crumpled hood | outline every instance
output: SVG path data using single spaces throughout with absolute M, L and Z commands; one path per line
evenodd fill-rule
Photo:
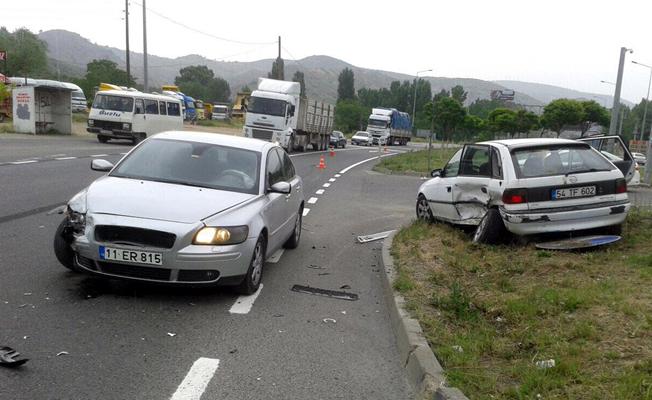
M 97 180 L 90 185 L 87 192 L 87 205 L 88 213 L 99 213 L 176 222 L 183 223 L 194 223 L 255 197 L 254 195 L 242 193 L 174 184 L 106 176 Z

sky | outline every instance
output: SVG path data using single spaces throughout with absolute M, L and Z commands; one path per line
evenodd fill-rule
M 620 47 L 632 48 L 634 52 L 626 57 L 622 97 L 635 103 L 646 97 L 651 70 L 631 63 L 632 60 L 652 66 L 652 0 L 454 0 L 352 1 L 266 0 L 185 2 L 177 0 L 147 0 L 147 37 L 148 53 L 172 58 L 190 54 L 199 54 L 211 59 L 231 61 L 247 61 L 277 57 L 277 36 L 282 36 L 282 54 L 284 59 L 299 59 L 313 55 L 328 55 L 360 67 L 398 72 L 413 75 L 418 71 L 432 69 L 419 76 L 459 77 L 489 80 L 517 80 L 543 83 L 602 94 L 613 94 L 614 86 L 599 81 L 616 81 Z M 74 31 L 98 44 L 125 49 L 124 0 L 2 0 L 2 24 L 10 30 L 25 27 L 34 32 L 56 29 Z M 130 46 L 132 51 L 143 52 L 143 0 L 130 0 Z

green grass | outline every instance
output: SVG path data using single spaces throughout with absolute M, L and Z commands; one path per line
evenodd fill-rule
M 622 241 L 617 244 L 588 252 L 558 252 L 537 250 L 533 245 L 488 246 L 472 244 L 468 233 L 448 225 L 416 222 L 397 233 L 392 250 L 398 273 L 394 286 L 405 297 L 411 313 L 420 321 L 430 345 L 444 367 L 449 385 L 459 387 L 470 399 L 536 399 L 538 394 L 545 399 L 652 399 L 652 249 L 652 214 L 634 210 L 629 214 Z M 534 362 L 554 358 L 556 367 L 540 370 Z
M 82 123 L 86 124 L 88 119 L 88 114 L 86 113 L 72 113 L 72 121 L 75 122 Z
M 386 157 L 373 168 L 378 172 L 400 174 L 423 175 L 428 176 L 430 172 L 428 168 L 428 162 L 429 154 L 428 150 L 421 150 L 417 151 L 409 152 L 390 157 Z M 442 168 L 458 149 L 456 148 L 448 148 L 446 149 L 432 149 L 431 160 L 431 169 Z
M 240 119 L 233 118 L 229 120 L 201 120 L 197 121 L 197 125 L 202 126 L 215 127 L 238 128 L 242 129 L 243 125 L 243 121 L 244 120 Z

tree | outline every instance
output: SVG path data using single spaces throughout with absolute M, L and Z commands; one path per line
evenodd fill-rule
M 292 81 L 301 83 L 300 84 L 300 94 L 301 98 L 306 96 L 306 92 L 305 81 L 304 73 L 300 71 L 296 71 L 294 75 L 293 76 Z
M 450 97 L 450 92 L 444 89 L 440 89 L 442 90 L 434 96 L 433 99 L 433 103 L 435 103 L 439 100 L 446 97 Z
M 534 113 L 521 109 L 516 111 L 514 118 L 515 120 L 515 130 L 518 134 L 525 133 L 526 134 L 539 126 L 539 117 Z
M 371 112 L 370 108 L 361 105 L 358 101 L 352 100 L 342 100 L 337 103 L 335 114 L 335 119 L 334 124 L 336 129 L 345 132 L 351 132 L 364 129 L 368 118 Z
M 272 79 L 283 80 L 284 80 L 284 61 L 281 57 L 277 57 L 277 59 L 273 62 L 272 67 L 272 69 L 270 73 L 268 73 L 268 78 Z
M 510 102 L 506 102 L 498 99 L 477 99 L 469 105 L 468 109 L 468 113 L 479 117 L 484 119 L 488 118 L 490 112 L 494 110 L 499 108 L 503 108 L 512 109 L 516 107 L 515 103 Z
M 95 87 L 99 86 L 100 83 L 109 83 L 121 86 L 131 87 L 135 85 L 135 79 L 132 77 L 127 75 L 126 71 L 119 69 L 116 63 L 109 60 L 104 59 L 102 60 L 94 60 L 87 64 L 87 70 L 84 79 L 78 81 L 78 84 L 86 94 L 93 93 Z
M 355 98 L 354 71 L 347 67 L 343 69 L 340 73 L 338 77 L 338 102 L 342 100 L 354 100 Z
M 213 71 L 203 64 L 202 66 L 190 66 L 182 68 L 179 72 L 181 74 L 175 78 L 175 83 L 184 94 L 199 99 L 210 102 L 223 102 L 228 101 L 230 94 L 230 88 L 227 81 L 219 77 L 215 77 Z
M 443 97 L 433 103 L 429 103 L 426 106 L 426 112 L 435 128 L 441 132 L 443 139 L 449 141 L 452 139 L 452 135 L 456 128 L 462 124 L 466 115 L 466 112 L 462 105 L 455 100 L 449 97 Z
M 461 125 L 463 134 L 463 139 L 469 141 L 474 139 L 478 137 L 485 129 L 486 123 L 483 119 L 476 116 L 466 114 Z
M 461 104 L 463 105 L 467 98 L 468 92 L 464 91 L 464 89 L 461 85 L 457 85 L 452 88 L 450 92 L 450 96 Z
M 241 90 L 239 91 L 247 93 L 251 93 L 251 90 L 248 85 L 244 85 L 245 86 L 241 87 Z
M 517 121 L 516 112 L 512 110 L 504 108 L 498 108 L 489 113 L 487 120 L 487 125 L 492 132 L 497 133 L 506 133 L 513 137 L 515 133 L 517 133 L 519 128 Z
M 592 100 L 587 101 L 582 101 L 581 104 L 584 110 L 583 117 L 581 124 L 581 136 L 584 136 L 593 123 L 597 123 L 603 127 L 608 127 L 610 122 L 610 117 L 608 111 L 598 103 Z
M 18 29 L 11 33 L 3 26 L 0 30 L 0 49 L 7 51 L 7 69 L 6 74 L 9 76 L 26 76 L 37 78 L 42 77 L 48 73 L 47 54 L 47 44 L 38 38 L 38 36 L 24 28 Z
M 564 128 L 571 125 L 578 125 L 582 122 L 584 115 L 584 110 L 581 103 L 579 101 L 567 99 L 558 99 L 553 101 L 544 107 L 544 111 L 541 120 L 542 125 L 546 128 L 550 129 L 557 133 L 557 137 L 559 137 Z

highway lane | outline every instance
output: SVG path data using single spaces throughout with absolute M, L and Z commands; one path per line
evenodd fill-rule
M 319 154 L 293 156 L 297 171 L 303 176 L 306 198 L 317 197 L 304 221 L 304 235 L 299 249 L 284 252 L 279 262 L 266 264 L 261 291 L 248 314 L 229 314 L 238 296 L 229 290 L 169 288 L 114 281 L 104 281 L 68 272 L 55 261 L 51 248 L 52 235 L 61 217 L 41 212 L 0 223 L 0 268 L 4 276 L 0 283 L 0 343 L 15 347 L 33 359 L 20 371 L 0 370 L 0 385 L 10 399 L 70 398 L 134 398 L 153 399 L 170 398 L 199 357 L 221 360 L 205 389 L 203 399 L 252 398 L 406 398 L 411 394 L 400 364 L 382 296 L 378 258 L 380 242 L 365 245 L 355 244 L 354 236 L 390 229 L 412 219 L 414 195 L 419 179 L 380 175 L 369 171 L 374 162 L 365 163 L 335 178 L 340 170 L 376 155 L 367 149 L 348 150 L 326 157 L 326 170 L 317 169 Z M 88 168 L 89 159 L 73 159 L 43 163 L 0 167 L 0 178 L 11 194 L 3 193 L 1 217 L 64 201 L 99 175 Z M 361 299 L 351 302 L 289 291 L 296 284 L 356 292 Z

